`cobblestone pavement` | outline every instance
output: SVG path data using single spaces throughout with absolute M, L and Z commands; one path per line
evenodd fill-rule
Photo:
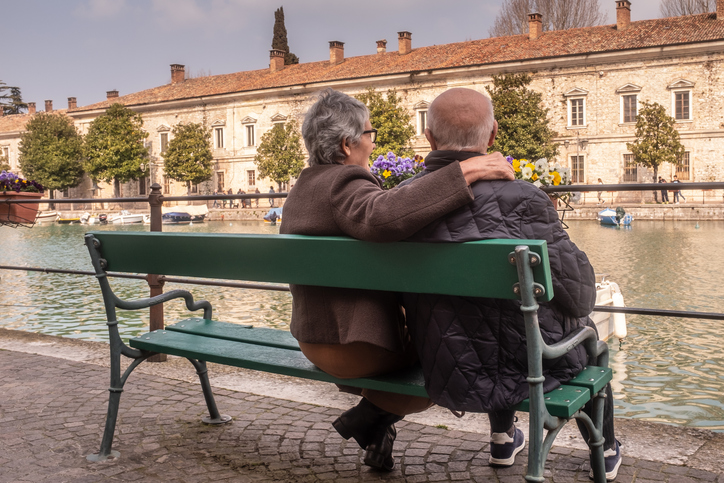
M 521 453 L 515 466 L 507 469 L 492 469 L 487 464 L 488 439 L 479 434 L 403 422 L 398 424 L 398 438 L 395 445 L 396 469 L 390 473 L 375 472 L 362 464 L 362 452 L 355 443 L 343 440 L 332 428 L 330 423 L 340 412 L 336 409 L 220 389 L 215 391 L 220 410 L 235 419 L 230 425 L 208 426 L 199 421 L 206 411 L 199 385 L 137 372 L 131 376 L 123 394 L 114 448 L 121 452 L 121 459 L 102 463 L 87 463 L 85 456 L 98 450 L 106 411 L 108 376 L 105 367 L 33 354 L 0 350 L 0 482 L 71 482 L 76 483 L 118 481 L 169 482 L 335 481 L 342 482 L 373 481 L 442 481 L 523 482 L 527 453 Z M 724 475 L 671 464 L 625 457 L 617 482 L 724 482 Z M 555 446 L 548 460 L 547 481 L 560 482 L 588 481 L 587 452 Z

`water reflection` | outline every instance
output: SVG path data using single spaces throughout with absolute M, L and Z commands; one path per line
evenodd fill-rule
M 621 344 L 611 343 L 611 366 L 615 369 L 614 388 L 617 415 L 724 431 L 724 366 L 722 321 L 636 316 L 628 316 L 628 338 Z M 630 230 L 604 228 L 594 222 L 570 221 L 570 237 L 589 255 L 597 272 L 606 274 L 620 285 L 629 306 L 715 312 L 724 312 L 724 291 L 718 283 L 724 273 L 724 260 L 716 251 L 724 234 L 724 222 L 700 222 L 698 230 L 695 222 L 658 222 L 637 220 Z M 45 274 L 30 272 L 0 271 L 0 326 L 69 337 L 99 340 L 107 340 L 104 312 L 97 283 L 93 277 Z M 0 227 L 0 264 L 87 270 L 92 270 L 82 236 L 87 231 L 114 230 L 148 230 L 141 226 L 62 226 L 51 224 L 29 230 Z M 291 298 L 288 293 L 174 284 L 166 284 L 166 290 L 181 288 L 192 291 L 195 298 L 209 300 L 214 307 L 214 314 L 226 321 L 287 329 L 291 310 Z M 245 233 L 278 233 L 278 228 L 256 222 L 213 222 L 189 226 L 164 226 L 164 231 L 183 231 Z M 130 338 L 146 330 L 149 315 L 145 312 L 118 312 L 123 337 Z M 148 289 L 144 281 L 112 279 L 111 283 L 119 296 L 129 299 L 147 297 Z M 169 321 L 188 315 L 181 300 L 166 304 L 165 311 Z

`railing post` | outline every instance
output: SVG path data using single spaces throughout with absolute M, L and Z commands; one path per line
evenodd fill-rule
M 151 185 L 151 191 L 149 195 L 148 200 L 150 207 L 150 231 L 155 232 L 162 232 L 162 210 L 163 198 L 160 185 L 156 183 Z M 151 331 L 164 329 L 164 317 L 163 304 L 159 304 L 150 307 L 150 319 L 149 330 Z M 147 279 L 150 289 L 150 297 L 161 295 L 163 292 L 164 281 L 162 275 L 154 274 L 148 274 Z M 158 354 L 146 359 L 151 362 L 163 362 L 167 360 L 166 354 Z

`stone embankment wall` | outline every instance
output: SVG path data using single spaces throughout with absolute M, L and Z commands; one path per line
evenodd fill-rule
M 634 217 L 634 220 L 650 220 L 667 221 L 679 220 L 684 221 L 689 220 L 693 221 L 706 220 L 724 220 L 724 204 L 720 203 L 704 204 L 686 203 L 688 204 L 670 205 L 630 205 L 624 204 L 613 206 L 614 209 L 619 206 Z M 597 219 L 597 213 L 603 208 L 600 206 L 580 206 L 574 205 L 574 210 L 565 213 L 565 220 L 593 220 Z

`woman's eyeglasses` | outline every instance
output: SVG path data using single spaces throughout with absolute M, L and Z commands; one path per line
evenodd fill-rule
M 377 129 L 372 129 L 370 130 L 366 130 L 361 134 L 370 134 L 371 141 L 374 143 L 376 142 L 377 134 Z

